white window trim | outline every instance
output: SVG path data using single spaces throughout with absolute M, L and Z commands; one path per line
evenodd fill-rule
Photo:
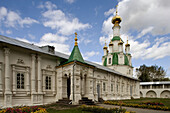
M 22 91 L 23 92 L 27 92 L 27 94 L 30 94 L 30 67 L 26 66 L 17 65 L 15 64 L 10 65 L 12 66 L 12 74 L 13 80 L 12 84 L 13 82 L 12 87 L 13 94 L 17 94 L 15 93 Z M 17 89 L 17 73 L 23 73 L 24 75 L 24 89 Z
M 44 94 L 48 93 L 48 92 L 53 94 L 54 96 L 56 93 L 56 80 L 55 82 L 56 76 L 55 78 L 56 72 L 55 71 L 46 69 L 42 69 L 43 83 L 43 92 Z M 51 76 L 51 89 L 46 89 L 46 83 L 45 79 L 46 81 L 46 76 Z

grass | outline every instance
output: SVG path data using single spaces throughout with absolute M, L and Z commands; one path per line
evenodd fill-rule
M 140 98 L 141 99 L 121 100 L 122 102 L 124 102 L 124 103 L 139 104 L 143 102 L 160 102 L 160 103 L 163 103 L 165 106 L 170 107 L 170 98 L 168 98 L 168 99 L 166 98 L 166 99 L 163 99 L 163 98 Z M 119 100 L 120 101 L 120 100 Z

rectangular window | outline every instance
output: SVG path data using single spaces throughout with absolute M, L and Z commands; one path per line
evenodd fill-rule
M 24 89 L 24 74 L 22 73 L 17 73 L 17 89 Z
M 111 91 L 113 91 L 113 84 L 111 84 Z
M 46 76 L 45 83 L 46 81 L 46 88 L 47 90 L 51 90 L 51 76 Z
M 103 83 L 103 91 L 105 91 L 105 83 Z

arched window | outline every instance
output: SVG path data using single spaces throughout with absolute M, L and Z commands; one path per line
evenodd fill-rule
M 111 64 L 111 58 L 109 58 L 109 64 Z

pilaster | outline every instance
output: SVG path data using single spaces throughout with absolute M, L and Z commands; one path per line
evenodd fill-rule
M 41 94 L 42 92 L 42 81 L 41 68 L 41 57 L 39 55 L 37 58 L 38 67 L 37 68 L 38 82 L 38 93 Z
M 12 68 L 12 72 L 13 80 L 13 90 L 12 88 L 13 94 L 16 94 L 16 77 L 15 66 L 13 64 Z
M 30 79 L 29 72 L 29 68 L 27 66 L 26 71 L 26 88 L 27 94 L 30 94 Z
M 36 91 L 36 82 L 35 73 L 35 69 L 36 55 L 35 54 L 31 54 L 32 59 L 31 62 L 31 103 L 33 104 L 37 103 L 38 99 Z
M 31 66 L 31 92 L 34 93 L 36 92 L 35 85 L 35 81 L 36 83 L 35 78 L 35 61 L 36 57 L 35 59 L 35 54 L 32 54 L 31 57 L 32 57 Z
M 11 107 L 12 105 L 12 95 L 11 88 L 10 73 L 9 61 L 10 49 L 8 48 L 4 48 L 5 63 L 5 91 L 4 95 L 5 93 L 4 98 L 4 106 L 7 107 Z

